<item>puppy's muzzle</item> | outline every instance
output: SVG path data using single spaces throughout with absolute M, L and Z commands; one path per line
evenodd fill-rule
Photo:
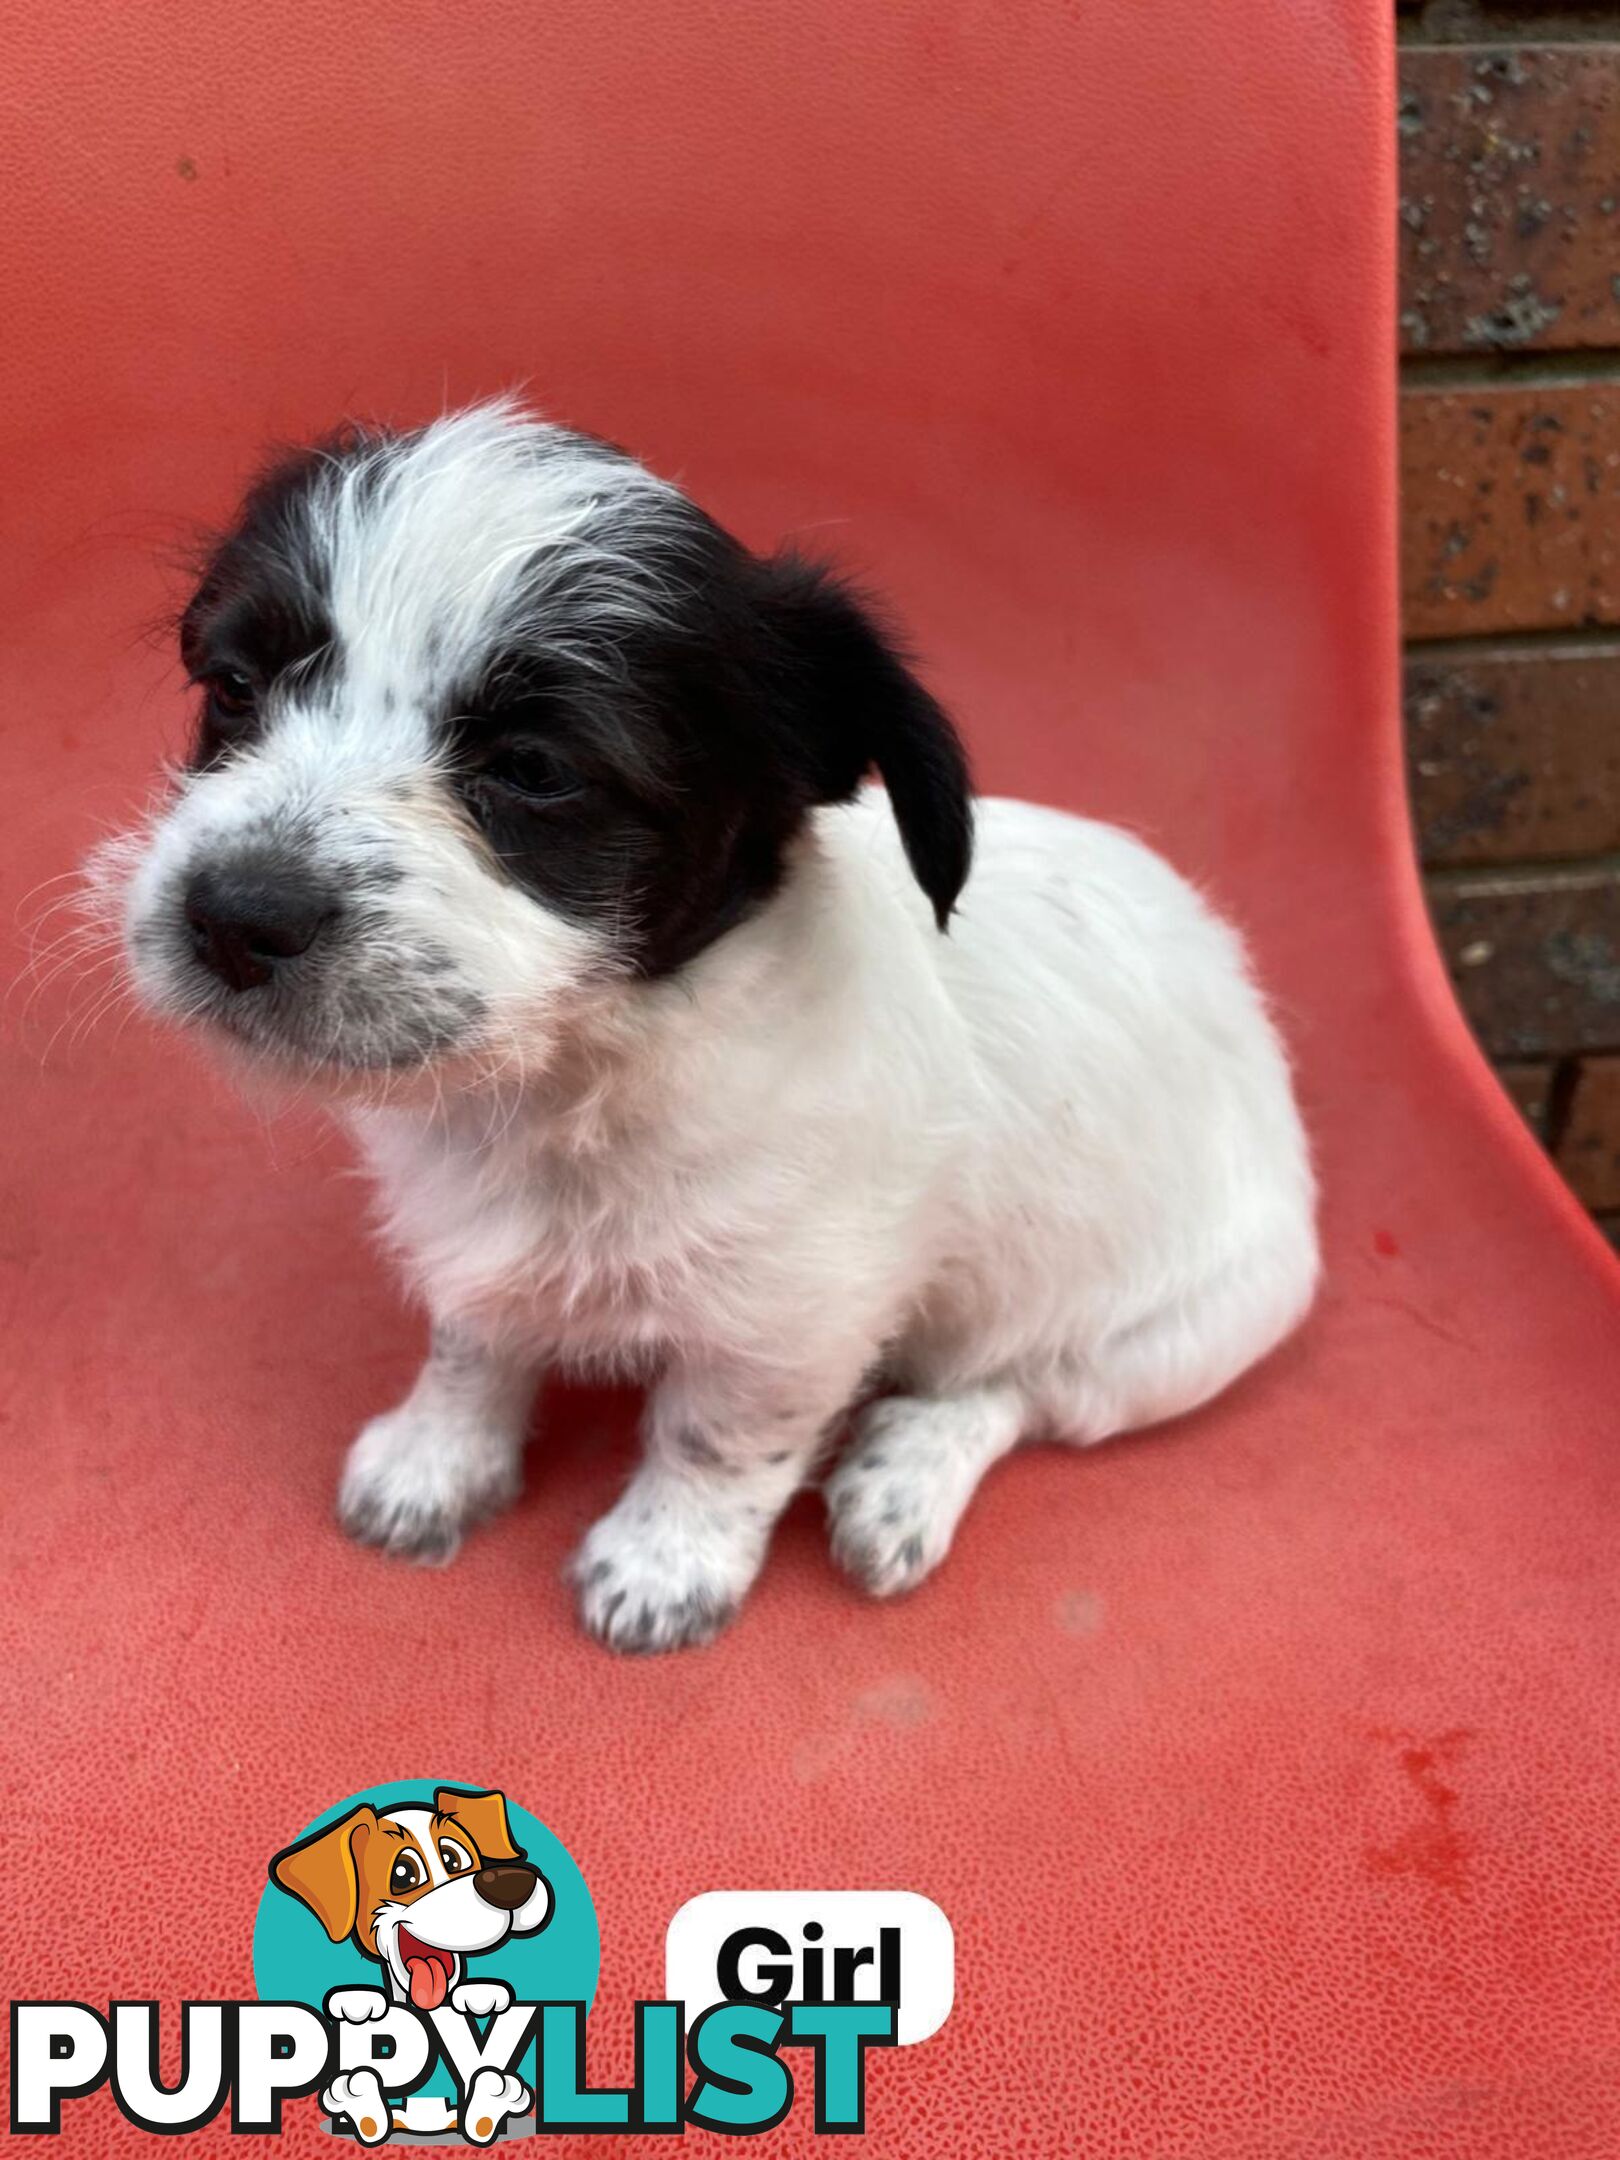
M 480 1898 L 496 1909 L 509 1912 L 517 1910 L 526 1903 L 536 1887 L 538 1870 L 524 1863 L 501 1863 L 483 1865 L 474 1874 L 473 1885 Z
M 333 921 L 337 911 L 332 897 L 297 870 L 275 864 L 244 864 L 203 868 L 192 877 L 183 901 L 187 932 L 195 959 L 235 994 L 267 984 L 276 972 L 306 954 Z

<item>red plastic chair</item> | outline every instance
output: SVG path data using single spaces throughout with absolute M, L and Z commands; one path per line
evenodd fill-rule
M 893 1609 L 860 1602 L 829 1567 L 814 1503 L 792 1515 L 741 1623 L 706 1654 L 617 1663 L 576 1635 L 558 1566 L 623 1474 L 629 1399 L 563 1391 L 532 1454 L 529 1497 L 441 1575 L 348 1547 L 330 1520 L 340 1448 L 408 1379 L 419 1332 L 366 1243 L 340 1151 L 300 1125 L 267 1132 L 181 1045 L 112 1021 L 82 1029 L 57 985 L 7 1029 L 0 1293 L 5 1313 L 5 1978 L 16 1995 L 204 1997 L 250 1993 L 249 1930 L 267 1856 L 345 1791 L 423 1772 L 502 1783 L 568 1840 L 595 1891 L 606 1948 L 592 2074 L 627 2069 L 632 1994 L 661 1992 L 664 1923 L 709 1886 L 904 1885 L 936 1898 L 958 1932 L 958 2005 L 935 2040 L 872 2061 L 871 2148 L 886 2155 L 1483 2155 L 1609 2160 L 1620 2147 L 1616 1653 L 1620 1624 L 1620 1277 L 1466 1040 L 1428 936 L 1405 829 L 1395 682 L 1388 0 L 1028 0 L 1014 9 L 939 0 L 348 6 L 23 1 L 13 12 L 3 172 L 4 916 L 60 871 L 136 799 L 187 726 L 173 660 L 142 631 L 183 589 L 165 562 L 192 519 L 221 513 L 262 443 L 356 410 L 407 419 L 520 379 L 555 413 L 627 441 L 757 541 L 795 533 L 886 589 L 971 739 L 984 783 L 1127 820 L 1160 841 L 1247 925 L 1294 1041 L 1325 1184 L 1329 1287 L 1304 1336 L 1208 1413 L 1086 1458 L 1032 1449 L 993 1476 L 939 1579 Z M 69 2110 L 60 2149 L 98 2157 L 152 2149 L 98 2097 Z M 327 2152 L 308 2103 L 288 2110 L 287 2153 Z M 814 2149 L 802 2103 L 771 2149 Z

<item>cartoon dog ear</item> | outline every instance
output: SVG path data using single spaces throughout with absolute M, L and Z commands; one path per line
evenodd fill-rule
M 378 1820 L 374 1809 L 366 1803 L 335 1823 L 277 1854 L 270 1863 L 270 1878 L 276 1885 L 305 1904 L 317 1917 L 331 1940 L 338 1943 L 353 1933 L 359 1916 L 359 1860 Z
M 971 867 L 973 825 L 970 776 L 965 751 L 949 717 L 913 674 L 897 644 L 865 601 L 834 574 L 786 550 L 757 565 L 763 610 L 784 655 L 777 697 L 788 714 L 819 801 L 838 802 L 852 798 L 864 774 L 874 766 L 882 777 L 910 866 L 943 931 Z
M 453 1817 L 466 1828 L 481 1859 L 488 1861 L 512 1861 L 523 1857 L 521 1850 L 512 1841 L 504 1797 L 500 1792 L 470 1791 L 444 1788 L 435 1791 L 435 1811 Z

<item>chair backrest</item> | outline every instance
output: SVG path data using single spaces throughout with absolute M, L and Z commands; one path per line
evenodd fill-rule
M 1307 997 L 1400 820 L 1393 755 L 1389 202 L 1385 0 L 1022 0 L 826 0 L 730 8 L 593 0 L 481 9 L 280 5 L 22 1 L 14 12 L 0 253 L 9 352 L 0 433 L 8 613 L 38 570 L 81 664 L 64 682 L 64 718 L 92 730 L 129 786 L 182 724 L 165 655 L 142 662 L 145 721 L 130 723 L 129 639 L 179 588 L 163 564 L 195 521 L 219 514 L 265 439 L 316 430 L 347 410 L 404 420 L 518 382 L 548 411 L 627 442 L 759 543 L 788 533 L 853 565 L 888 594 L 972 742 L 984 781 L 1140 823 L 1233 901 L 1289 997 Z

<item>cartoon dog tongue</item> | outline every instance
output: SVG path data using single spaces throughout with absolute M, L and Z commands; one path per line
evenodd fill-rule
M 415 1955 L 406 1959 L 411 2004 L 419 2011 L 427 2012 L 439 2008 L 447 1993 L 449 1975 L 445 1964 L 433 1955 Z

